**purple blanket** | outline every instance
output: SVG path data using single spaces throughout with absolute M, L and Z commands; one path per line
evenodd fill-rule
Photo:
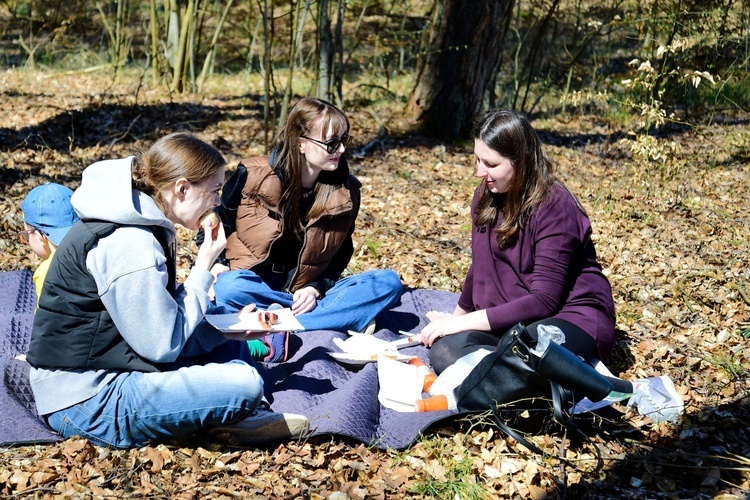
M 382 449 L 388 448 L 401 449 L 409 446 L 431 425 L 454 414 L 448 411 L 421 413 L 401 413 L 383 407 L 378 400 L 378 378 L 376 362 L 359 367 L 341 364 L 329 356 L 327 352 L 341 352 L 333 342 L 334 338 L 347 338 L 347 334 L 331 331 L 310 331 L 291 336 L 290 343 L 293 355 L 286 363 L 261 365 L 259 369 L 266 385 L 266 396 L 275 411 L 303 414 L 310 418 L 314 435 L 330 434 L 347 436 Z M 417 289 L 405 291 L 398 306 L 382 313 L 377 319 L 377 337 L 392 341 L 401 338 L 397 331 L 419 331 L 426 323 L 425 313 L 433 309 L 452 313 L 457 302 L 458 294 Z M 415 355 L 427 361 L 427 347 L 417 346 L 402 350 L 402 354 Z
M 259 370 L 265 381 L 266 396 L 274 410 L 302 414 L 310 418 L 314 435 L 342 435 L 382 449 L 389 448 L 400 449 L 409 446 L 431 425 L 442 419 L 453 416 L 452 412 L 400 413 L 384 408 L 378 401 L 378 379 L 376 363 L 359 366 L 342 365 L 326 353 L 340 351 L 333 342 L 334 337 L 345 339 L 347 334 L 331 331 L 310 331 L 293 335 L 290 340 L 290 360 L 280 364 L 259 364 Z M 0 368 L 3 374 L 3 383 L 0 387 L 0 445 L 46 443 L 61 440 L 35 414 L 31 392 L 28 383 L 28 365 L 15 359 L 17 355 L 25 353 L 28 347 L 36 299 L 30 271 L 13 271 L 0 274 Z M 434 309 L 449 312 L 454 309 L 458 296 L 452 293 L 417 289 L 405 291 L 398 306 L 382 313 L 377 319 L 378 337 L 390 340 L 400 338 L 397 331 L 418 331 L 426 323 L 425 312 Z M 427 361 L 427 350 L 423 345 L 402 350 L 403 354 L 416 355 Z
M 0 445 L 44 443 L 59 441 L 60 437 L 50 429 L 37 417 L 33 409 L 33 399 L 28 382 L 28 366 L 25 362 L 17 361 L 15 357 L 26 352 L 30 338 L 33 316 L 36 303 L 36 297 L 31 271 L 24 270 L 0 273 L 0 343 L 0 371 L 3 375 L 3 382 L 0 386 Z

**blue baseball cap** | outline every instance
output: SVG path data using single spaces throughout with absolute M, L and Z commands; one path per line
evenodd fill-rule
M 48 183 L 36 187 L 29 192 L 21 204 L 25 223 L 44 232 L 54 245 L 58 246 L 67 232 L 79 219 L 71 204 L 71 197 L 73 193 L 70 189 L 62 185 L 54 183 Z

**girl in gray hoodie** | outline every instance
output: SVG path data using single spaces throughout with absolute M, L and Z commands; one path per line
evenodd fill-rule
M 277 414 L 261 409 L 263 382 L 251 361 L 237 360 L 238 346 L 224 346 L 227 340 L 205 321 L 210 289 L 215 279 L 210 267 L 227 243 L 221 224 L 206 231 L 210 235 L 199 248 L 193 268 L 183 284 L 176 281 L 176 223 L 196 231 L 204 214 L 218 204 L 225 173 L 225 160 L 215 148 L 187 133 L 174 133 L 159 140 L 143 156 L 97 162 L 84 171 L 81 185 L 70 201 L 81 219 L 62 241 L 51 264 L 39 304 L 27 358 L 31 366 L 30 380 L 39 414 L 62 436 L 82 435 L 98 445 L 125 448 L 187 435 L 203 430 L 228 444 L 245 445 L 305 434 L 309 425 L 304 416 Z

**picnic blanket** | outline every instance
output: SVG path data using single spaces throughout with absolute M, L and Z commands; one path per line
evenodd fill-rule
M 303 414 L 309 418 L 313 435 L 329 434 L 346 436 L 379 448 L 401 449 L 409 446 L 429 427 L 441 420 L 453 417 L 455 412 L 441 411 L 422 413 L 409 413 L 399 412 L 383 407 L 378 400 L 378 381 L 377 364 L 373 362 L 361 366 L 341 364 L 329 356 L 328 352 L 341 352 L 333 342 L 334 338 L 346 339 L 348 334 L 331 331 L 305 331 L 292 336 L 290 342 L 293 355 L 286 363 L 260 365 L 259 370 L 264 380 L 266 397 L 275 411 Z M 430 309 L 452 312 L 458 300 L 457 294 L 432 290 L 407 289 L 396 306 L 378 315 L 376 336 L 389 341 L 403 338 L 397 331 L 419 331 L 427 322 L 425 315 Z M 400 350 L 402 354 L 419 356 L 423 361 L 428 362 L 428 349 L 422 345 Z
M 340 351 L 333 342 L 334 338 L 347 338 L 347 334 L 333 331 L 306 331 L 290 336 L 290 360 L 279 364 L 258 364 L 258 369 L 264 379 L 266 397 L 275 411 L 303 414 L 310 418 L 313 435 L 341 435 L 383 449 L 388 448 L 401 449 L 409 446 L 430 426 L 440 420 L 453 416 L 452 412 L 400 413 L 383 407 L 378 400 L 378 378 L 376 362 L 360 366 L 343 365 L 327 354 Z M 3 374 L 3 383 L 0 387 L 0 445 L 56 442 L 61 439 L 35 413 L 28 378 L 28 365 L 15 357 L 26 352 L 30 338 L 36 300 L 31 271 L 24 270 L 0 273 L 0 370 Z M 378 330 L 375 336 L 388 340 L 399 339 L 398 330 L 417 331 L 426 324 L 425 312 L 434 309 L 448 312 L 454 309 L 458 296 L 452 293 L 420 289 L 407 289 L 396 306 L 377 317 Z M 416 355 L 427 361 L 427 349 L 422 345 L 401 350 L 406 355 Z
M 17 360 L 16 356 L 26 353 L 30 339 L 34 312 L 36 305 L 36 294 L 32 279 L 32 273 L 27 270 L 0 273 L 0 352 L 0 371 L 3 377 L 3 382 L 0 386 L 0 445 L 46 443 L 58 441 L 62 439 L 48 427 L 35 413 L 32 394 L 28 381 L 29 368 L 27 363 Z

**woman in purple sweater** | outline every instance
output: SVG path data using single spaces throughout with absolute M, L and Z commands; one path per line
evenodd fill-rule
M 596 258 L 590 222 L 584 208 L 571 192 L 555 177 L 552 164 L 543 150 L 538 136 L 527 119 L 517 112 L 498 110 L 489 113 L 477 123 L 474 134 L 477 175 L 482 181 L 475 191 L 471 205 L 472 225 L 472 261 L 457 306 L 452 314 L 433 311 L 427 315 L 431 321 L 421 332 L 423 344 L 430 346 L 430 362 L 438 375 L 462 356 L 483 348 L 494 350 L 503 334 L 518 322 L 522 322 L 533 337 L 538 338 L 538 328 L 543 325 L 558 327 L 565 335 L 563 346 L 592 364 L 609 358 L 615 343 L 615 311 L 611 288 Z M 656 420 L 672 420 L 682 411 L 682 402 L 669 377 L 656 377 L 632 382 L 611 378 L 615 392 L 635 395 L 629 402 Z
M 542 149 L 539 138 L 525 117 L 512 111 L 495 111 L 487 115 L 477 126 L 474 133 L 477 175 L 482 181 L 475 191 L 471 206 L 473 259 L 457 306 L 452 314 L 429 313 L 431 321 L 421 332 L 425 344 L 432 346 L 430 360 L 438 373 L 460 357 L 478 348 L 497 345 L 501 334 L 521 321 L 534 336 L 540 323 L 556 325 L 566 334 L 565 347 L 586 359 L 606 359 L 613 350 L 615 314 L 611 288 L 596 259 L 590 222 L 581 204 L 554 176 L 552 164 Z

